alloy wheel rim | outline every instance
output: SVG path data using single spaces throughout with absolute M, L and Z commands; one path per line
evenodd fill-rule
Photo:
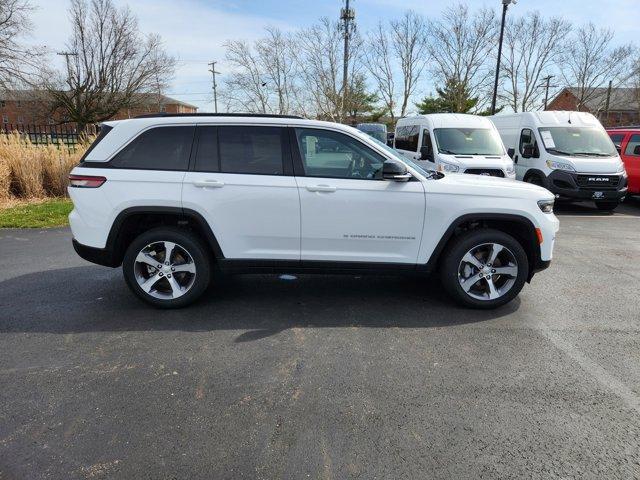
M 515 284 L 518 274 L 518 264 L 514 254 L 506 247 L 498 243 L 484 243 L 471 248 L 460 261 L 458 271 L 458 280 L 461 287 L 466 294 L 475 299 L 485 301 L 495 300 L 505 295 Z
M 134 261 L 134 274 L 139 287 L 147 294 L 157 299 L 170 300 L 178 298 L 186 294 L 193 286 L 196 276 L 196 268 L 193 257 L 185 247 L 174 242 L 166 241 L 158 241 L 149 244 L 140 250 Z

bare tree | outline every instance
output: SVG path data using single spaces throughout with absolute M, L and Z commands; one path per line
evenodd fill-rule
M 29 19 L 29 15 L 33 8 L 28 0 L 0 0 L 0 88 L 5 89 L 16 86 L 16 83 L 23 81 L 29 77 L 31 70 L 35 67 L 38 56 L 35 51 L 20 43 L 20 38 L 32 30 L 32 25 Z
M 247 42 L 239 40 L 225 42 L 226 60 L 233 70 L 225 81 L 225 88 L 221 94 L 228 99 L 232 109 L 240 108 L 242 110 L 253 113 L 267 113 L 269 109 L 269 93 L 266 88 L 267 84 L 263 74 L 258 56 Z
M 293 49 L 291 39 L 277 28 L 267 27 L 266 32 L 267 36 L 255 42 L 253 47 L 244 41 L 229 41 L 225 43 L 227 61 L 232 70 L 225 82 L 224 96 L 229 102 L 232 109 L 240 109 L 248 112 L 290 114 L 295 110 L 296 81 L 297 77 L 296 64 L 293 58 Z
M 298 58 L 302 89 L 308 95 L 302 95 L 299 99 L 300 104 L 304 106 L 305 115 L 312 115 L 340 122 L 345 120 L 346 111 L 343 107 L 342 89 L 343 63 L 342 40 L 338 23 L 322 18 L 319 23 L 300 32 L 296 37 L 300 54 Z M 348 85 L 353 86 L 358 75 L 362 70 L 362 51 L 363 41 L 359 35 L 353 33 L 350 43 Z
M 613 87 L 618 87 L 629 75 L 629 61 L 634 49 L 629 45 L 613 47 L 614 31 L 607 29 L 598 29 L 594 24 L 590 23 L 577 30 L 576 34 L 570 41 L 562 63 L 562 76 L 567 84 L 574 87 L 579 109 L 585 109 L 588 102 L 596 102 L 595 110 L 603 109 L 606 98 L 599 89 L 605 87 L 611 80 Z
M 471 13 L 466 5 L 461 4 L 448 8 L 443 14 L 442 19 L 430 22 L 430 32 L 429 53 L 433 63 L 432 74 L 435 80 L 443 85 L 451 82 L 461 86 L 460 91 L 464 91 L 468 96 L 481 99 L 476 105 L 476 110 L 481 110 L 486 104 L 487 93 L 490 87 L 493 70 L 488 61 L 493 49 L 496 36 L 497 24 L 494 11 L 487 9 L 482 9 Z M 461 109 L 467 99 L 460 98 Z
M 88 124 L 97 122 L 113 117 L 119 110 L 137 107 L 142 100 L 141 93 L 157 93 L 173 74 L 176 61 L 164 52 L 160 37 L 156 35 L 143 36 L 139 33 L 137 20 L 128 8 L 117 9 L 111 0 L 72 0 L 70 10 L 72 25 L 72 36 L 67 45 L 68 54 L 65 73 L 56 74 L 49 72 L 43 83 L 54 101 L 54 108 L 62 109 L 69 121 L 75 122 L 81 130 Z
M 562 56 L 566 38 L 571 30 L 571 23 L 560 18 L 552 18 L 545 20 L 537 10 L 536 12 L 509 22 L 505 31 L 505 36 L 502 62 L 502 74 L 506 81 L 506 86 L 500 96 L 508 103 L 515 112 L 533 110 L 545 92 L 540 88 L 540 82 Z
M 369 34 L 368 43 L 365 54 L 366 58 L 365 67 L 375 83 L 378 92 L 391 118 L 392 122 L 395 122 L 395 115 L 394 110 L 396 106 L 395 66 L 394 55 L 388 33 L 384 24 L 380 22 L 373 31 Z
M 400 20 L 392 21 L 391 25 L 394 51 L 400 62 L 403 89 L 400 116 L 403 117 L 406 113 L 409 100 L 416 88 L 420 77 L 428 60 L 427 27 L 426 21 L 419 15 L 411 11 L 407 11 Z

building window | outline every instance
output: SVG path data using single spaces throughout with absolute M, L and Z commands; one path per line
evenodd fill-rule
M 23 124 L 24 122 L 24 118 L 22 116 L 18 116 L 17 119 L 17 123 L 19 124 Z
M 0 107 L 4 108 L 5 106 L 6 108 L 6 102 L 3 100 L 1 100 L 0 103 Z
M 3 115 L 2 118 L 3 123 L 5 124 L 9 123 L 9 119 L 7 115 Z
M 48 120 L 48 124 L 50 125 L 54 125 L 55 124 L 55 120 L 53 118 L 49 118 Z
M 161 105 L 160 107 L 160 111 L 162 112 L 166 112 L 166 107 L 165 105 Z
M 19 107 L 23 106 L 21 105 L 21 101 L 19 99 L 16 103 L 17 108 L 18 107 Z

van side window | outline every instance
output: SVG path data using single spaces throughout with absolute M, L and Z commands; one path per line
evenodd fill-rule
M 521 133 L 519 148 L 520 154 L 522 155 L 524 151 L 524 148 L 528 146 L 533 147 L 533 158 L 539 158 L 539 150 L 534 133 L 531 129 L 523 129 Z
M 167 127 L 157 127 L 147 130 L 142 133 L 114 156 L 110 163 L 114 168 L 135 169 L 144 169 L 186 171 L 188 167 L 195 127 L 191 126 L 169 126 Z
M 395 148 L 398 149 L 416 152 L 418 149 L 419 129 L 418 125 L 408 125 L 404 126 L 401 126 L 396 129 L 395 140 Z
M 636 153 L 636 149 L 640 146 L 640 134 L 635 134 L 630 137 L 629 141 L 625 150 L 625 154 L 627 155 L 636 156 L 640 156 L 640 154 Z
M 233 173 L 272 175 L 283 175 L 283 157 L 285 137 L 283 128 L 279 127 L 247 126 L 220 126 L 218 130 L 218 144 L 220 160 L 220 172 Z

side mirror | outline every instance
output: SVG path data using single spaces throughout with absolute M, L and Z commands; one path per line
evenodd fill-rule
M 638 156 L 640 156 L 640 145 L 636 145 L 634 148 L 633 153 L 633 155 Z
M 507 151 L 508 156 L 512 159 L 514 158 L 515 153 L 515 149 L 513 148 L 509 148 Z
M 420 160 L 433 161 L 433 153 L 429 147 L 427 146 L 422 146 L 420 149 Z
M 621 145 L 619 144 L 614 144 L 615 148 L 619 155 L 620 154 L 623 152 L 621 152 L 622 148 L 621 150 Z
M 523 149 L 522 153 L 522 157 L 525 158 L 532 158 L 534 155 L 534 147 L 531 145 L 526 145 Z
M 386 160 L 383 164 L 382 175 L 384 180 L 388 180 L 402 182 L 406 182 L 411 178 L 411 174 L 407 170 L 406 166 L 399 162 L 392 160 Z

